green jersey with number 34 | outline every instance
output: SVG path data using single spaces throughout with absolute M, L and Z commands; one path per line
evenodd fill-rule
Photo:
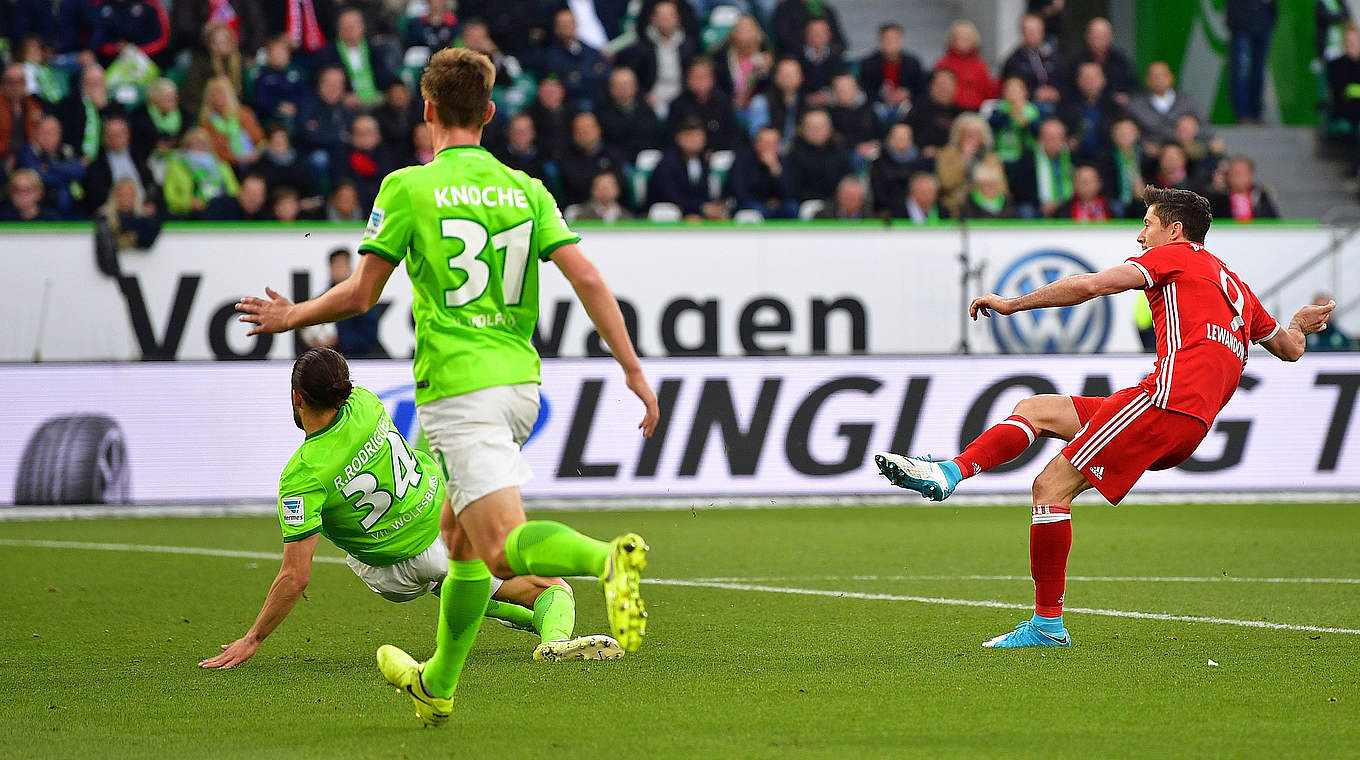
M 342 549 L 366 564 L 382 567 L 404 561 L 426 550 L 439 534 L 439 515 L 445 492 L 436 463 L 425 453 L 412 449 L 396 429 L 380 399 L 369 390 L 356 386 L 329 426 L 307 435 L 280 476 L 279 513 L 284 542 L 297 541 L 319 532 Z
M 580 241 L 563 220 L 553 198 L 538 180 L 505 166 L 479 146 L 453 146 L 440 151 L 429 164 L 398 169 L 383 180 L 359 251 L 378 255 L 397 265 L 405 259 L 412 286 L 416 336 L 414 364 L 417 404 L 495 386 L 540 381 L 540 361 L 531 341 L 539 310 L 538 264 L 563 245 Z

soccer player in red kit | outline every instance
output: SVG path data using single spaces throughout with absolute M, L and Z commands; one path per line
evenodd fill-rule
M 1098 297 L 1133 289 L 1145 290 L 1152 309 L 1159 353 L 1153 370 L 1140 384 L 1106 397 L 1039 395 L 1021 401 L 1009 418 L 985 431 L 954 460 L 937 462 L 887 453 L 875 455 L 880 472 L 894 484 L 940 502 L 949 496 L 960 481 L 1018 457 L 1039 435 L 1070 441 L 1034 481 L 1030 552 L 1036 602 L 1036 614 L 1012 631 L 985 642 L 983 647 L 1070 646 L 1071 639 L 1061 620 L 1067 560 L 1072 540 L 1070 503 L 1079 493 L 1094 487 L 1112 504 L 1118 504 L 1145 471 L 1168 469 L 1185 461 L 1195 450 L 1238 386 L 1250 343 L 1258 343 L 1281 360 L 1296 361 L 1305 351 L 1305 336 L 1323 330 L 1336 303 L 1303 307 L 1284 328 L 1267 312 L 1247 285 L 1203 246 L 1212 218 L 1208 200 L 1188 190 L 1147 188 L 1145 199 L 1149 206 L 1138 240 L 1144 253 L 1103 272 L 1067 277 L 1012 300 L 993 294 L 974 299 L 968 308 L 972 318 L 1043 308 L 1071 306 Z

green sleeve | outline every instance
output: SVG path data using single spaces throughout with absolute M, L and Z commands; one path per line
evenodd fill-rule
M 284 543 L 303 539 L 322 530 L 322 508 L 325 502 L 325 491 L 314 478 L 297 472 L 290 468 L 281 476 L 278 505 L 280 524 Z
M 533 179 L 531 189 L 535 202 L 535 253 L 540 260 L 547 261 L 555 250 L 566 244 L 579 242 L 581 238 L 569 229 L 554 198 L 538 179 Z
M 402 180 L 402 173 L 398 171 L 390 174 L 384 179 L 374 203 L 359 251 L 377 254 L 395 265 L 404 259 L 410 247 L 413 231 L 413 211 Z
M 167 164 L 163 191 L 168 211 L 173 215 L 180 216 L 187 215 L 192 209 L 193 185 L 192 178 L 182 163 L 176 159 L 171 159 Z
M 223 175 L 224 179 L 226 194 L 232 197 L 239 197 L 240 185 L 234 171 L 230 165 L 224 161 L 219 161 L 219 168 Z

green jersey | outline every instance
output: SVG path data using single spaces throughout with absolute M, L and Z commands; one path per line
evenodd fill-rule
M 416 336 L 414 366 L 417 404 L 495 386 L 540 381 L 540 361 L 531 341 L 539 310 L 538 264 L 563 245 L 580 241 L 562 219 L 554 199 L 538 180 L 505 166 L 479 146 L 453 146 L 440 151 L 429 164 L 404 168 L 388 174 L 381 185 L 359 251 L 379 255 L 396 265 L 405 260 L 412 285 Z
M 426 453 L 412 450 L 396 429 L 379 397 L 358 386 L 327 427 L 307 435 L 280 476 L 279 513 L 284 542 L 297 541 L 319 532 L 358 560 L 373 566 L 387 566 L 409 559 L 427 549 L 439 534 L 439 515 L 445 492 L 436 465 Z

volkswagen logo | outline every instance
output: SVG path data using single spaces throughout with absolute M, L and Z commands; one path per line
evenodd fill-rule
M 991 328 L 1000 351 L 1007 354 L 1026 353 L 1094 353 L 1102 351 L 1110 335 L 1111 309 L 1108 299 L 1098 298 L 1076 306 L 1032 310 L 990 320 Z M 1080 258 L 1070 253 L 1056 250 L 1041 250 L 1024 255 L 1013 263 L 997 281 L 993 292 L 1008 298 L 1021 296 L 1068 276 L 1093 272 L 1094 268 Z

